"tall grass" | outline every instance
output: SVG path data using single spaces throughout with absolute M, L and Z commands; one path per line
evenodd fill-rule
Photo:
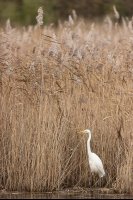
M 41 28 L 37 26 L 20 29 L 13 29 L 8 22 L 5 28 L 0 30 L 0 101 L 1 105 L 0 120 L 0 186 L 8 190 L 29 191 L 49 191 L 77 186 L 84 187 L 103 187 L 114 188 L 120 192 L 133 192 L 133 155 L 132 151 L 133 143 L 133 55 L 133 28 L 131 22 L 123 20 L 123 24 L 120 26 L 112 23 L 111 19 L 107 17 L 107 20 L 100 24 L 92 24 L 81 20 L 60 24 L 58 28 L 51 26 Z M 106 173 L 106 178 L 98 181 L 97 177 L 92 177 L 89 168 L 86 147 L 86 140 L 88 139 L 77 132 L 87 128 L 91 128 L 93 134 L 92 141 L 92 148 L 101 158 L 104 164 Z

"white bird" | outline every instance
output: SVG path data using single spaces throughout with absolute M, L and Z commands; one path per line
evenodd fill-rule
M 104 175 L 105 177 L 105 173 L 103 165 L 101 160 L 95 153 L 91 152 L 90 142 L 91 140 L 91 131 L 88 129 L 85 130 L 80 132 L 88 134 L 89 137 L 87 143 L 87 148 L 89 159 L 89 163 L 91 172 L 93 173 L 97 173 L 101 179 Z

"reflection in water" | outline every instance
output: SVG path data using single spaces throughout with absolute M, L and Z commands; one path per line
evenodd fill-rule
M 108 194 L 105 195 L 101 194 L 96 194 L 93 196 L 92 196 L 89 194 L 82 194 L 84 193 L 78 194 L 80 193 L 76 194 L 75 193 L 73 194 L 66 194 L 65 192 L 63 193 L 55 193 L 37 194 L 21 193 L 23 194 L 16 193 L 4 194 L 0 194 L 0 199 L 133 199 L 133 196 L 118 195 L 114 194 L 115 195 L 111 194 L 110 195 Z

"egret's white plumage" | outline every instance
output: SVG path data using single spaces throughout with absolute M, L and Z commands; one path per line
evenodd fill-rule
M 93 173 L 97 173 L 101 179 L 104 175 L 105 177 L 105 173 L 103 165 L 101 160 L 95 153 L 91 152 L 90 144 L 91 138 L 91 131 L 88 129 L 85 130 L 81 132 L 84 133 L 88 134 L 89 137 L 87 143 L 87 148 L 89 159 L 89 163 L 91 172 Z

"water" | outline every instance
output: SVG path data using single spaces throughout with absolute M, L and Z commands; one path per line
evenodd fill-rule
M 40 194 L 36 193 L 32 194 L 28 193 L 11 193 L 3 194 L 5 193 L 0 194 L 0 199 L 133 199 L 133 196 L 124 195 L 108 194 L 95 194 L 93 195 L 85 193 L 86 194 L 82 193 L 77 193 L 77 194 L 75 193 L 71 194 L 64 192 L 60 192 L 62 193 L 47 193 L 43 194 L 43 193 Z

